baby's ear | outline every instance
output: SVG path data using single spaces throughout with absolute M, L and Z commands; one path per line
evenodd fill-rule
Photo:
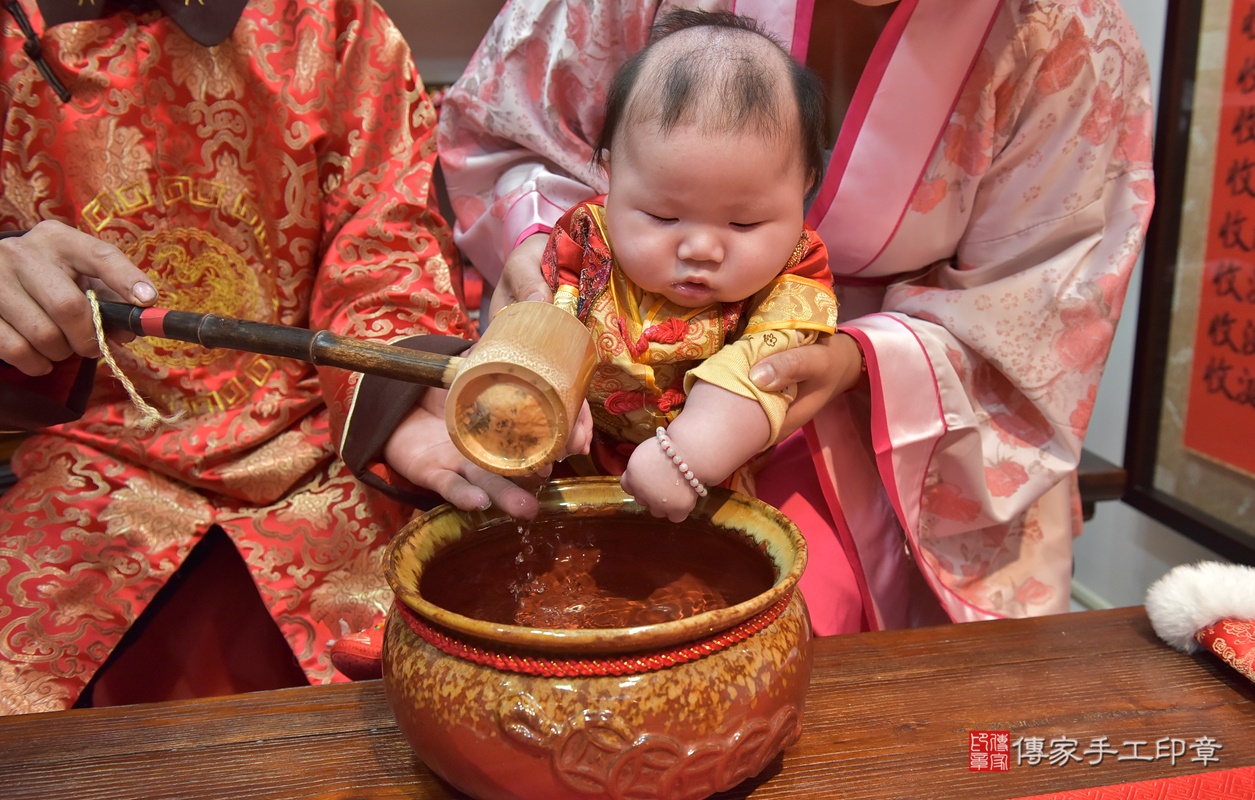
M 603 150 L 601 159 L 600 160 L 600 165 L 609 182 L 611 175 L 611 155 L 609 150 Z

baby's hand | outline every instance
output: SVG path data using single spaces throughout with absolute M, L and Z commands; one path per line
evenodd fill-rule
M 698 496 L 688 481 L 684 479 L 671 459 L 664 454 L 656 439 L 650 438 L 636 447 L 621 478 L 621 487 L 640 504 L 646 506 L 654 517 L 665 518 L 673 522 L 681 522 L 687 518 L 695 506 Z

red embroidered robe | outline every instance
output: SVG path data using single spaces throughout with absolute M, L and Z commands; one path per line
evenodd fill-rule
M 251 2 L 226 42 L 210 49 L 195 43 L 161 13 L 118 13 L 101 20 L 46 27 L 34 0 L 21 0 L 52 68 L 73 96 L 61 103 L 23 51 L 23 37 L 8 18 L 3 30 L 3 149 L 0 153 L 0 229 L 29 228 L 42 219 L 57 219 L 116 244 L 155 279 L 160 305 L 391 341 L 413 333 L 467 334 L 466 318 L 451 289 L 455 250 L 432 196 L 435 116 L 400 34 L 375 4 L 353 0 Z M 236 543 L 267 606 L 311 680 L 333 680 L 326 646 L 343 628 L 365 629 L 391 601 L 380 567 L 382 547 L 413 512 L 358 483 L 336 456 L 347 412 L 354 402 L 358 375 L 287 360 L 141 338 L 115 351 L 122 370 L 160 411 L 185 413 L 185 422 L 146 433 L 132 426 L 139 414 L 113 377 L 101 370 L 80 420 L 45 429 L 20 448 L 13 465 L 21 480 L 0 502 L 0 712 L 52 710 L 69 704 L 211 524 L 221 526 Z M 1 379 L 9 395 L 91 377 L 72 369 L 32 382 L 7 369 Z

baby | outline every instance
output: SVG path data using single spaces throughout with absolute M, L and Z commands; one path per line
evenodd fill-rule
M 776 441 L 791 395 L 760 391 L 748 378 L 749 368 L 766 355 L 808 343 L 835 330 L 837 306 L 823 244 L 803 220 L 804 203 L 820 182 L 824 166 L 822 88 L 818 79 L 747 18 L 725 13 L 675 11 L 660 20 L 648 45 L 617 72 L 608 94 L 604 128 L 594 152 L 608 179 L 609 191 L 568 211 L 552 231 L 541 266 L 559 305 L 577 315 L 593 332 L 599 359 L 587 397 L 593 424 L 591 455 L 598 471 L 622 475 L 622 486 L 657 517 L 685 520 L 709 483 L 752 493 L 751 459 Z
M 760 358 L 834 333 L 837 309 L 824 245 L 803 220 L 803 204 L 819 185 L 824 167 L 822 83 L 747 18 L 730 14 L 680 10 L 667 15 L 655 27 L 650 44 L 618 70 L 607 97 L 605 125 L 595 153 L 609 180 L 609 191 L 568 211 L 554 228 L 541 263 L 557 304 L 571 311 L 591 329 L 599 353 L 586 404 L 569 442 L 588 442 L 595 472 L 622 475 L 622 487 L 655 515 L 676 522 L 686 519 L 709 483 L 753 494 L 751 459 L 777 439 L 791 396 L 758 390 L 747 374 Z M 338 669 L 377 676 L 382 625 L 343 639 L 332 650 Z

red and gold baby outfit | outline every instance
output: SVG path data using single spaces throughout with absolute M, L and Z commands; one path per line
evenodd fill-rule
M 593 333 L 599 359 L 587 396 L 595 425 L 593 454 L 599 470 L 621 473 L 631 449 L 677 416 L 692 385 L 700 379 L 760 403 L 770 422 L 772 443 L 776 438 L 791 398 L 787 393 L 762 391 L 748 377 L 749 369 L 763 357 L 808 343 L 835 330 L 837 310 L 825 247 L 809 226 L 801 231 L 798 244 L 776 278 L 753 297 L 734 303 L 718 303 L 699 308 L 682 307 L 635 285 L 616 264 L 604 221 L 603 198 L 599 197 L 572 207 L 555 226 L 541 264 L 558 303 L 577 315 Z M 751 488 L 743 471 L 733 479 L 738 488 Z

